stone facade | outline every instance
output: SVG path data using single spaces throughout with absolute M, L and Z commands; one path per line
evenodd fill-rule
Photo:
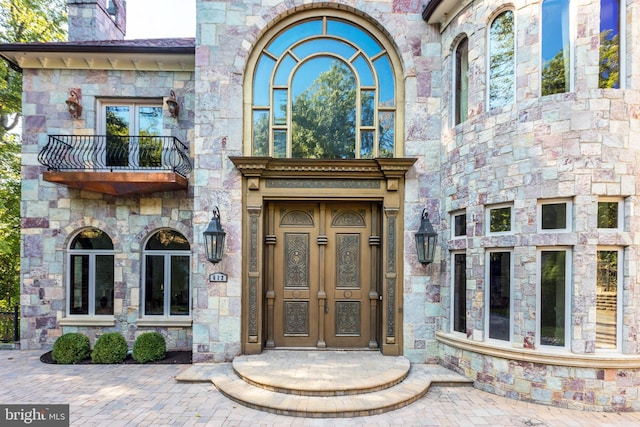
M 415 363 L 438 362 L 475 379 L 478 387 L 501 395 L 539 403 L 590 410 L 639 410 L 640 351 L 638 337 L 640 294 L 638 279 L 638 160 L 640 129 L 639 57 L 640 0 L 629 0 L 622 4 L 626 16 L 623 89 L 598 89 L 599 1 L 578 0 L 575 7 L 573 91 L 540 97 L 540 2 L 519 0 L 508 4 L 492 1 L 467 2 L 441 25 L 426 23 L 421 15 L 425 6 L 418 2 L 390 1 L 319 3 L 303 1 L 237 3 L 197 0 L 198 21 L 194 71 L 24 69 L 22 324 L 22 348 L 49 348 L 64 331 L 83 331 L 93 337 L 105 330 L 120 330 L 131 342 L 141 330 L 161 330 L 168 338 L 170 348 L 192 348 L 195 362 L 227 362 L 242 352 L 243 296 L 243 225 L 242 176 L 229 157 L 242 156 L 247 142 L 245 70 L 253 47 L 275 23 L 291 15 L 321 8 L 347 10 L 382 30 L 394 44 L 402 63 L 404 156 L 417 160 L 406 176 L 403 198 L 404 237 L 402 315 L 402 353 Z M 189 144 L 194 167 L 187 190 L 140 196 L 116 197 L 70 189 L 43 181 L 37 154 L 52 134 L 92 135 L 96 128 L 96 99 L 101 97 L 140 98 L 164 96 L 174 89 L 182 106 L 179 120 L 171 120 L 165 108 L 165 132 Z M 191 267 L 192 327 L 139 326 L 142 242 L 156 229 L 173 228 L 188 238 L 193 254 Z M 87 226 L 103 229 L 113 238 L 116 256 L 116 323 L 114 327 L 65 325 L 65 251 L 74 232 Z M 537 316 L 539 268 L 538 253 L 541 248 L 567 248 L 571 254 L 569 342 L 560 350 L 540 347 Z M 624 249 L 621 347 L 608 353 L 596 350 L 596 255 L 600 246 Z M 516 102 L 487 112 L 487 23 L 507 7 L 514 11 L 516 22 Z M 514 268 L 512 285 L 513 331 L 510 341 L 499 343 L 487 337 L 487 251 L 497 249 L 511 250 Z M 469 118 L 452 127 L 453 49 L 463 35 L 469 39 Z M 452 333 L 452 253 L 466 253 L 466 332 Z M 413 240 L 425 205 L 440 236 L 436 262 L 426 267 L 416 261 Z M 205 261 L 201 237 L 217 205 L 227 236 L 224 260 L 214 268 Z M 542 233 L 537 222 L 539 203 L 550 199 L 571 201 L 571 230 Z M 597 230 L 597 202 L 602 196 L 624 199 L 624 228 L 613 232 Z M 513 229 L 506 235 L 487 234 L 486 207 L 506 203 L 512 205 Z M 84 111 L 82 120 L 71 120 L 64 104 L 69 88 L 81 88 Z M 466 237 L 451 239 L 451 212 L 466 212 Z M 208 278 L 215 270 L 227 273 L 227 282 L 210 282 Z M 96 37 L 117 40 L 119 36 L 100 30 Z M 90 37 L 78 30 L 75 41 Z
M 193 72 L 108 71 L 104 70 L 23 70 L 23 81 L 25 93 L 23 100 L 24 128 L 23 140 L 22 221 L 22 307 L 21 344 L 24 349 L 50 347 L 57 337 L 66 332 L 81 331 L 92 337 L 102 332 L 115 330 L 123 332 L 131 344 L 138 334 L 151 329 L 163 331 L 166 335 L 168 348 L 189 349 L 192 341 L 190 329 L 161 326 L 154 328 L 136 326 L 140 307 L 141 257 L 142 245 L 153 232 L 162 228 L 172 228 L 183 234 L 193 246 L 193 196 L 188 191 L 154 194 L 150 197 L 117 197 L 58 186 L 42 181 L 43 168 L 36 161 L 37 154 L 47 142 L 47 135 L 69 134 L 70 128 L 75 135 L 93 135 L 96 128 L 96 97 L 142 98 L 168 94 L 168 87 L 179 91 L 184 110 L 178 121 L 172 120 L 165 111 L 165 132 L 183 141 L 193 140 Z M 64 270 L 67 265 L 64 248 L 68 248 L 72 236 L 84 227 L 95 227 L 104 231 L 112 238 L 116 255 L 115 280 L 115 326 L 108 328 L 97 326 L 58 326 L 59 321 L 66 316 L 65 290 L 66 280 Z M 69 88 L 79 88 L 82 93 L 83 114 L 79 120 L 72 119 L 64 105 Z

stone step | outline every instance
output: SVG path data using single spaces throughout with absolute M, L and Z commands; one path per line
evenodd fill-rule
M 261 354 L 237 356 L 232 363 L 194 364 L 176 377 L 176 381 L 210 381 L 225 396 L 247 407 L 282 415 L 322 418 L 352 417 L 378 414 L 403 407 L 421 398 L 428 390 L 431 385 L 472 385 L 473 381 L 441 366 L 432 364 L 411 364 L 407 358 L 402 356 L 384 356 L 377 351 L 339 350 L 305 351 L 281 349 L 265 351 Z
M 362 416 L 378 414 L 406 406 L 422 397 L 428 390 L 430 386 L 435 384 L 454 385 L 471 385 L 473 381 L 437 365 L 412 365 L 409 374 L 402 382 L 379 390 L 357 394 L 316 396 L 282 393 L 255 386 L 245 381 L 236 374 L 231 364 L 225 364 L 217 369 L 212 381 L 216 388 L 227 397 L 243 405 L 251 408 L 281 415 L 316 418 L 328 418 Z
M 377 391 L 394 386 L 404 380 L 409 372 L 411 365 L 406 357 L 383 356 L 378 353 L 373 357 L 371 352 L 332 352 L 329 360 L 324 357 L 327 353 L 304 353 L 298 352 L 273 352 L 268 367 L 251 356 L 238 356 L 233 361 L 233 369 L 239 377 L 248 383 L 260 388 L 281 393 L 308 396 L 342 396 Z

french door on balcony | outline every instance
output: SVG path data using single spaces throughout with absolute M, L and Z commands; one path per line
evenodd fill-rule
M 105 139 L 100 142 L 99 154 L 107 167 L 136 169 L 140 168 L 157 167 L 162 166 L 163 138 L 155 138 L 162 135 L 162 104 L 147 102 L 110 102 L 102 104 L 103 122 Z

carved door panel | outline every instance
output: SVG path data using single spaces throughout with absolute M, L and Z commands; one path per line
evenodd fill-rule
M 281 347 L 315 347 L 318 339 L 318 303 L 317 299 L 318 287 L 318 248 L 317 241 L 319 229 L 319 213 L 316 204 L 285 204 L 277 205 L 274 211 L 275 231 L 275 242 L 272 265 L 267 264 L 267 268 L 271 268 L 274 281 L 275 298 L 274 303 L 274 333 L 275 345 Z
M 377 251 L 370 249 L 380 241 L 372 225 L 376 220 L 376 207 L 368 203 L 278 203 L 270 207 L 267 226 L 270 244 L 273 248 L 267 251 L 266 276 L 268 283 L 267 289 L 272 289 L 273 305 L 273 318 L 267 320 L 267 347 L 336 347 L 340 348 L 359 347 L 377 348 L 376 335 L 376 308 L 377 300 L 376 285 Z
M 367 347 L 371 338 L 369 329 L 370 323 L 370 306 L 369 295 L 371 288 L 371 261 L 369 247 L 369 238 L 371 234 L 371 213 L 367 205 L 341 205 L 329 206 L 327 218 L 327 235 L 328 239 L 326 271 L 327 275 L 326 289 L 327 297 L 326 321 L 327 329 L 326 342 L 328 347 Z

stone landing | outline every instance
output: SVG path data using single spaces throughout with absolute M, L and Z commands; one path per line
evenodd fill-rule
M 220 392 L 229 398 L 248 407 L 282 415 L 318 418 L 350 417 L 378 414 L 406 406 L 422 397 L 432 385 L 472 385 L 473 381 L 438 365 L 412 364 L 404 357 L 383 356 L 377 351 L 320 351 L 270 350 L 258 355 L 239 355 L 232 363 L 210 364 L 196 364 L 177 377 L 176 381 L 211 381 Z

